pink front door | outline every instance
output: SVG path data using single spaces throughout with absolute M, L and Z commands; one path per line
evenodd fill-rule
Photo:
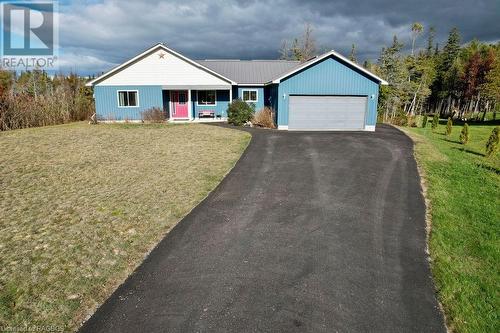
M 188 118 L 188 110 L 187 91 L 172 91 L 171 93 L 172 109 L 172 117 L 177 118 Z

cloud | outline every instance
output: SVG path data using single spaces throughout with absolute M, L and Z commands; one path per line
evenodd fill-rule
M 408 42 L 410 23 L 420 21 L 427 27 L 434 25 L 438 32 L 437 39 L 443 42 L 449 30 L 455 25 L 461 30 L 464 42 L 475 37 L 487 41 L 496 41 L 500 39 L 500 4 L 497 0 L 487 1 L 439 0 L 427 3 L 415 1 L 369 0 L 312 1 L 292 0 L 215 0 L 210 2 L 195 0 L 169 1 L 146 0 L 124 1 L 113 0 L 95 1 L 84 1 L 80 0 L 61 4 L 60 29 L 60 43 L 62 48 L 61 69 L 76 68 L 84 74 L 100 72 L 120 63 L 159 41 L 192 58 L 237 58 L 241 59 L 276 58 L 281 41 L 299 35 L 307 21 L 313 25 L 318 45 L 324 49 L 335 49 L 345 54 L 349 53 L 352 43 L 356 44 L 359 59 L 376 58 L 382 47 L 390 43 L 393 35 L 397 33 L 402 40 Z M 422 36 L 419 43 L 423 46 L 425 36 Z
M 69 72 L 83 74 L 98 74 L 100 71 L 96 69 L 102 69 L 102 71 L 109 69 L 115 66 L 116 64 L 105 60 L 105 57 L 98 57 L 90 55 L 83 54 L 79 51 L 71 48 L 66 48 L 64 53 L 59 55 L 59 59 L 58 64 L 61 71 L 67 73 Z

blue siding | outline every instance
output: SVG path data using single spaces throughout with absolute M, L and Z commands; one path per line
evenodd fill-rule
M 162 90 L 161 86 L 100 86 L 98 85 L 94 87 L 95 104 L 97 117 L 104 120 L 141 120 L 141 112 L 154 107 L 158 107 L 162 108 L 163 103 L 162 98 Z M 118 107 L 117 90 L 138 90 L 139 107 Z
M 268 90 L 268 103 L 267 105 L 273 109 L 276 114 L 277 114 L 278 110 L 278 84 L 271 84 L 266 87 Z
M 197 105 L 197 93 L 194 89 L 191 96 L 192 102 L 193 117 L 198 117 L 198 111 L 203 110 L 214 110 L 216 115 L 220 115 L 222 117 L 227 117 L 227 110 L 229 102 L 229 90 L 216 90 L 216 106 L 202 105 Z
M 237 97 L 238 98 L 242 100 L 243 100 L 243 90 L 257 90 L 257 101 L 255 104 L 255 110 L 258 111 L 264 108 L 265 103 L 264 102 L 265 97 L 264 94 L 264 87 L 260 86 L 238 86 Z
M 277 90 L 278 108 L 278 125 L 288 125 L 288 113 L 289 95 L 344 95 L 369 96 L 368 101 L 368 113 L 366 119 L 366 125 L 376 125 L 378 93 L 379 89 L 378 83 L 373 81 L 353 68 L 333 58 L 328 58 L 307 68 L 282 81 L 279 85 Z
M 169 112 L 169 105 L 170 91 L 166 90 L 162 90 L 162 86 L 98 86 L 94 86 L 94 92 L 96 109 L 96 113 L 99 119 L 106 120 L 140 120 L 142 112 L 153 107 L 158 107 Z M 229 90 L 217 90 L 217 101 L 216 106 L 197 106 L 197 94 L 194 89 L 191 96 L 192 102 L 193 118 L 198 116 L 197 110 L 215 110 L 216 114 L 227 118 L 227 109 L 229 101 Z M 120 90 L 138 90 L 139 107 L 118 107 L 117 92 Z

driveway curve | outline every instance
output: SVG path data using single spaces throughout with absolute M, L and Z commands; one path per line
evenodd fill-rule
M 283 132 L 268 130 L 250 130 L 253 136 L 252 142 L 236 166 L 216 189 L 166 236 L 135 272 L 131 275 L 81 328 L 83 332 L 445 332 L 442 316 L 437 303 L 426 254 L 425 208 L 411 140 L 398 130 L 388 126 L 378 126 L 375 133 L 360 133 Z

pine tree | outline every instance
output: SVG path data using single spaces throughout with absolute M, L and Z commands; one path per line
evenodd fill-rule
M 402 108 L 403 103 L 408 99 L 409 84 L 408 79 L 408 70 L 403 60 L 401 52 L 403 44 L 399 42 L 397 36 L 394 34 L 392 46 L 382 49 L 381 54 L 378 60 L 378 73 L 389 82 L 389 86 L 383 86 L 381 90 L 380 99 L 382 107 L 379 109 L 384 111 L 384 121 L 386 121 L 390 118 L 392 119 Z
M 469 127 L 467 123 L 465 123 L 461 131 L 459 139 L 462 144 L 465 145 L 469 142 L 470 138 Z
M 446 69 L 450 68 L 457 57 L 459 53 L 460 49 L 460 45 L 461 39 L 459 32 L 457 28 L 453 28 L 450 32 L 447 42 L 443 49 L 442 54 L 442 59 L 440 69 L 446 70 Z
M 432 123 L 431 127 L 433 131 L 436 130 L 439 123 L 439 114 L 437 113 L 435 113 L 433 117 Z
M 425 113 L 425 115 L 423 115 L 422 126 L 422 128 L 426 128 L 426 126 L 428 121 L 428 117 Z
M 352 44 L 352 46 L 350 56 L 349 58 L 352 62 L 357 63 L 356 56 L 356 49 L 355 44 Z
M 448 119 L 446 127 L 446 136 L 448 137 L 450 136 L 452 132 L 452 128 L 453 124 L 451 117 L 448 117 Z
M 448 39 L 444 47 L 440 53 L 437 66 L 436 80 L 434 81 L 433 92 L 433 96 L 436 98 L 445 98 L 449 96 L 456 87 L 456 82 L 460 73 L 461 65 L 458 61 L 458 57 L 460 49 L 460 36 L 457 28 L 453 28 L 450 32 Z
M 427 39 L 426 55 L 427 57 L 431 57 L 433 54 L 434 45 L 435 33 L 435 29 L 434 27 L 430 27 L 429 29 L 428 40 Z
M 500 142 L 500 127 L 496 126 L 493 130 L 486 144 L 486 157 L 490 157 L 494 155 L 498 150 L 498 149 Z

